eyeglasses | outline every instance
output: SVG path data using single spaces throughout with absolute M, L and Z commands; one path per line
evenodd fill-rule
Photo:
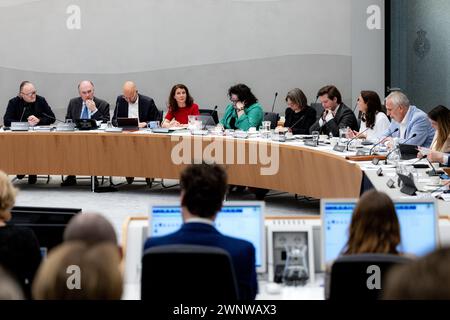
M 20 93 L 26 96 L 31 97 L 35 95 L 36 95 L 37 92 L 36 91 L 32 91 L 34 92 L 26 93 L 22 92 Z
M 235 104 L 240 101 L 237 99 L 231 99 L 230 97 L 230 101 L 234 104 Z

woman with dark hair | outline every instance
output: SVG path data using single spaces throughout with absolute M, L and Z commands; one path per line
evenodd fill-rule
M 360 138 L 364 138 L 368 140 L 375 141 L 382 137 L 384 133 L 388 129 L 390 125 L 390 121 L 386 115 L 382 110 L 381 100 L 376 92 L 372 91 L 361 91 L 360 95 L 358 98 L 358 108 L 362 114 L 360 130 L 359 132 L 351 130 L 348 130 L 347 137 L 349 138 L 353 138 L 359 135 Z M 361 133 L 366 132 L 363 134 Z
M 308 106 L 306 97 L 302 90 L 298 88 L 289 91 L 285 99 L 288 107 L 285 112 L 285 126 L 288 130 L 294 134 L 309 134 L 309 129 L 316 121 L 316 111 L 312 108 Z
M 193 102 L 195 101 L 190 94 L 188 89 L 185 85 L 181 84 L 176 84 L 171 90 L 168 101 L 168 112 L 161 126 L 166 128 L 171 127 L 177 127 L 189 124 L 188 123 L 188 115 L 199 115 L 199 106 Z
M 227 129 L 237 129 L 247 131 L 253 126 L 257 129 L 261 126 L 263 119 L 263 109 L 249 87 L 244 84 L 238 84 L 233 86 L 227 91 L 231 102 L 226 108 L 224 116 L 220 122 L 220 125 Z
M 372 190 L 363 194 L 358 203 L 353 213 L 349 231 L 349 239 L 343 253 L 344 255 L 368 253 L 393 254 L 399 254 L 397 247 L 400 242 L 400 228 L 394 205 L 390 197 L 384 193 Z
M 450 153 L 450 110 L 444 106 L 440 105 L 430 111 L 428 114 L 432 127 L 436 130 L 435 136 L 431 145 L 431 150 L 444 153 Z

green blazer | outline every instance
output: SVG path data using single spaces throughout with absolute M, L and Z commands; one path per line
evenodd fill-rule
M 236 122 L 235 123 L 236 128 L 244 131 L 248 131 L 250 127 L 254 127 L 258 130 L 262 124 L 263 118 L 263 110 L 259 102 L 252 105 L 244 108 L 244 114 L 238 119 L 237 113 L 232 104 L 228 105 L 226 108 L 225 113 L 223 117 L 220 122 L 226 129 L 235 129 L 231 127 L 231 120 L 234 118 Z

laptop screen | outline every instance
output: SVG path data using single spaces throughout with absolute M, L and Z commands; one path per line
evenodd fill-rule
M 396 212 L 399 220 L 401 241 L 398 247 L 398 251 L 402 253 L 411 254 L 419 257 L 427 254 L 436 249 L 438 245 L 437 224 L 437 218 L 434 202 L 409 202 L 397 201 L 395 204 Z M 349 228 L 354 208 L 356 207 L 356 201 L 322 201 L 322 216 L 324 263 L 330 263 L 343 253 L 349 234 Z
M 221 234 L 249 241 L 254 245 L 256 257 L 255 256 L 257 272 L 265 272 L 265 251 L 264 220 L 263 203 L 244 204 L 232 203 L 225 203 L 218 215 L 215 222 L 215 226 Z M 183 222 L 182 220 L 181 209 L 179 205 L 174 205 L 170 206 L 153 206 L 151 211 L 150 222 L 150 236 L 163 236 L 177 231 L 181 226 Z

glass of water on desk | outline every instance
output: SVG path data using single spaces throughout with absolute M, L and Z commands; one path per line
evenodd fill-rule
M 320 135 L 319 131 L 314 131 L 310 134 L 312 134 L 312 141 L 315 146 L 318 146 L 319 142 L 319 139 Z

